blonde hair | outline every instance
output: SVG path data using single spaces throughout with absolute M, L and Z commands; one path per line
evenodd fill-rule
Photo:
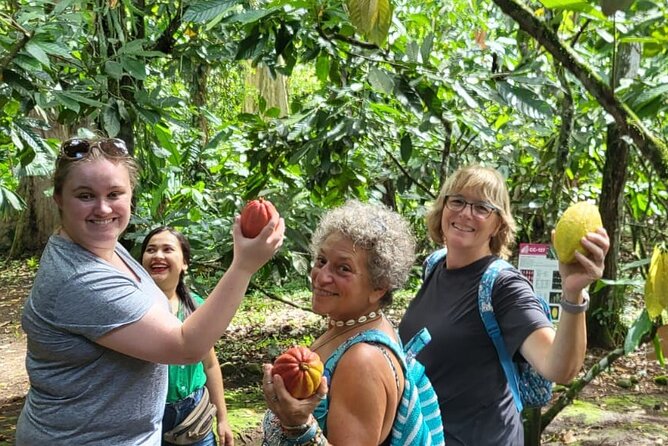
M 493 254 L 503 258 L 508 258 L 511 253 L 510 248 L 514 242 L 516 224 L 510 210 L 510 196 L 504 178 L 497 170 L 479 165 L 474 165 L 458 169 L 446 181 L 426 217 L 427 230 L 432 240 L 439 245 L 446 245 L 443 235 L 443 229 L 441 223 L 445 197 L 447 195 L 459 194 L 465 190 L 472 190 L 480 194 L 482 198 L 498 208 L 501 221 L 500 228 L 490 241 L 490 249 Z

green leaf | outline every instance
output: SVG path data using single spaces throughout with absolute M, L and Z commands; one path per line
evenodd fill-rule
M 204 1 L 198 2 L 190 6 L 185 12 L 183 17 L 183 21 L 186 22 L 204 23 L 214 19 L 228 11 L 232 7 L 236 5 L 238 1 L 232 0 L 210 0 L 208 1 Z
M 552 110 L 548 103 L 538 98 L 536 94 L 530 90 L 508 84 L 507 82 L 497 82 L 497 90 L 509 106 L 515 109 L 529 117 L 536 119 L 545 119 L 552 117 Z
M 406 164 L 410 160 L 412 153 L 413 147 L 411 137 L 409 133 L 405 133 L 402 137 L 400 143 L 400 150 L 402 159 Z
M 54 91 L 54 96 L 57 101 L 58 102 L 65 107 L 77 113 L 80 111 L 80 105 L 78 101 L 72 99 L 61 91 Z
M 121 63 L 126 72 L 127 72 L 133 77 L 140 80 L 146 80 L 146 69 L 145 64 L 141 61 L 134 58 L 128 57 L 121 57 Z
M 585 5 L 589 5 L 588 0 L 541 0 L 541 2 L 546 8 L 555 9 L 566 9 L 570 8 L 574 6 Z
M 392 18 L 392 12 L 393 8 L 389 0 L 347 0 L 346 7 L 350 21 L 359 33 L 365 35 L 369 41 L 379 46 L 384 42 L 387 37 Z
M 320 82 L 325 83 L 328 81 L 330 66 L 330 61 L 329 56 L 320 54 L 316 61 L 316 76 Z
M 54 17 L 59 15 L 67 8 L 73 3 L 77 0 L 61 0 L 57 2 L 55 7 L 52 13 Z
M 634 109 L 643 107 L 648 103 L 658 98 L 662 99 L 668 92 L 668 83 L 659 85 L 649 89 L 645 90 L 634 98 L 631 102 L 631 104 Z
M 117 62 L 109 60 L 105 62 L 105 72 L 111 77 L 117 80 L 121 79 L 123 72 L 123 68 L 121 64 Z
M 636 350 L 644 336 L 651 331 L 653 325 L 645 308 L 633 323 L 628 332 L 624 344 L 625 354 L 628 354 Z
M 393 9 L 390 0 L 375 0 L 378 6 L 377 11 L 373 25 L 367 36 L 370 42 L 380 46 L 384 43 L 387 38 L 392 19 L 392 13 Z
M 466 103 L 469 107 L 473 109 L 477 109 L 480 107 L 476 100 L 471 96 L 459 82 L 460 81 L 456 81 L 453 85 L 454 90 Z
M 362 34 L 368 33 L 371 29 L 373 25 L 372 21 L 371 4 L 374 0 L 348 0 L 346 3 L 346 9 L 348 13 L 349 19 L 358 32 Z
M 103 107 L 105 104 L 97 100 L 89 98 L 88 97 L 78 93 L 70 91 L 62 91 L 61 93 L 65 96 L 72 100 L 89 105 L 96 107 Z
M 420 47 L 420 52 L 423 64 L 429 64 L 429 60 L 434 40 L 434 34 L 430 32 L 425 36 Z
M 14 64 L 28 72 L 41 71 L 43 66 L 39 61 L 34 58 L 24 54 L 17 54 L 15 58 L 12 61 Z
M 117 111 L 113 106 L 108 105 L 104 108 L 103 117 L 103 124 L 105 129 L 107 133 L 110 137 L 115 137 L 119 134 L 120 130 L 120 122 Z
M 174 142 L 174 136 L 170 128 L 161 124 L 159 124 L 154 127 L 155 134 L 158 140 L 160 146 L 168 150 L 175 159 L 176 162 L 181 163 L 181 153 L 177 150 L 177 146 Z
M 32 56 L 36 59 L 43 65 L 50 68 L 50 62 L 48 56 L 44 51 L 44 50 L 34 43 L 29 41 L 25 46 L 25 50 Z
M 576 11 L 585 13 L 590 16 L 602 20 L 606 20 L 605 16 L 597 9 L 593 7 L 588 0 L 541 0 L 541 2 L 546 8 L 553 9 L 559 9 L 571 11 Z
M 392 77 L 385 70 L 377 68 L 373 65 L 369 70 L 368 76 L 368 80 L 371 85 L 376 89 L 381 91 L 388 95 L 391 94 L 394 88 L 394 81 Z
M 246 24 L 256 22 L 261 19 L 274 13 L 279 9 L 277 8 L 269 8 L 267 9 L 263 9 L 247 11 L 232 16 L 225 20 L 228 23 L 237 23 Z
M 25 202 L 17 195 L 12 191 L 4 187 L 0 186 L 0 210 L 6 210 L 8 207 L 16 211 L 19 211 L 25 208 Z
M 72 59 L 72 55 L 70 50 L 65 46 L 53 42 L 34 40 L 33 43 L 41 49 L 47 54 L 54 55 L 69 59 Z

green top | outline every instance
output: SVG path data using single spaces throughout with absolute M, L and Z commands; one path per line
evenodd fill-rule
M 196 390 L 203 387 L 206 381 L 203 362 L 185 365 L 169 365 L 168 370 L 168 384 L 167 403 L 173 403 L 186 397 Z M 176 316 L 182 321 L 185 319 L 183 312 L 183 305 L 179 299 L 179 308 Z M 197 307 L 203 303 L 203 299 L 194 293 L 191 293 Z

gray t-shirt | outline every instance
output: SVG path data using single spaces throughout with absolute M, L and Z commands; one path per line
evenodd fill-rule
M 24 308 L 22 326 L 28 337 L 26 365 L 31 386 L 17 425 L 17 445 L 159 445 L 161 441 L 161 421 L 167 389 L 167 366 L 133 358 L 98 345 L 95 340 L 112 330 L 139 320 L 155 302 L 167 305 L 166 297 L 146 272 L 121 245 L 117 243 L 116 252 L 139 278 L 138 282 L 80 246 L 55 234 L 49 240 L 42 255 L 39 270 Z
M 424 366 L 439 399 L 447 444 L 458 446 L 523 446 L 523 428 L 496 351 L 480 317 L 477 301 L 478 285 L 486 268 L 496 257 L 488 256 L 460 269 L 445 269 L 441 261 L 410 304 L 399 326 L 400 337 L 405 344 L 418 330 L 426 325 L 433 339 L 416 357 Z M 534 331 L 542 327 L 551 326 L 538 301 L 534 299 L 531 284 L 514 268 L 500 272 L 492 290 L 492 302 L 507 350 L 511 356 L 517 354 L 524 340 Z

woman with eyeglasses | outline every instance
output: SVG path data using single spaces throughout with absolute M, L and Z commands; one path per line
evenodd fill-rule
M 498 171 L 480 166 L 470 166 L 459 169 L 447 180 L 427 217 L 428 232 L 433 241 L 447 249 L 447 254 L 427 277 L 415 298 L 410 304 L 399 326 L 400 336 L 404 342 L 426 325 L 433 339 L 418 356 L 438 395 L 447 445 L 486 446 L 520 446 L 524 444 L 522 421 L 494 346 L 485 329 L 478 307 L 478 288 L 484 272 L 495 259 L 508 257 L 515 234 L 515 223 L 510 211 L 510 200 L 504 179 Z M 555 382 L 568 382 L 578 373 L 583 364 L 586 347 L 585 312 L 588 302 L 587 287 L 602 276 L 609 240 L 604 228 L 586 235 L 581 241 L 588 255 L 578 254 L 574 264 L 559 264 L 564 304 L 558 330 L 554 329 L 533 293 L 532 286 L 520 272 L 513 268 L 501 271 L 494 282 L 491 300 L 505 346 L 511 357 L 520 357 L 529 363 L 544 377 Z
M 119 139 L 73 139 L 63 143 L 55 168 L 53 194 L 61 219 L 61 225 L 50 238 L 43 252 L 33 287 L 24 307 L 22 326 L 28 337 L 26 365 L 31 386 L 17 424 L 17 445 L 82 445 L 86 444 L 157 445 L 161 444 L 161 423 L 167 391 L 167 364 L 188 364 L 200 361 L 224 332 L 242 300 L 252 275 L 267 262 L 282 244 L 284 229 L 283 220 L 275 217 L 255 239 L 242 237 L 237 216 L 233 228 L 234 257 L 231 264 L 203 305 L 182 322 L 170 312 L 165 295 L 139 263 L 134 260 L 118 241 L 130 220 L 132 192 L 137 181 L 137 164 Z

